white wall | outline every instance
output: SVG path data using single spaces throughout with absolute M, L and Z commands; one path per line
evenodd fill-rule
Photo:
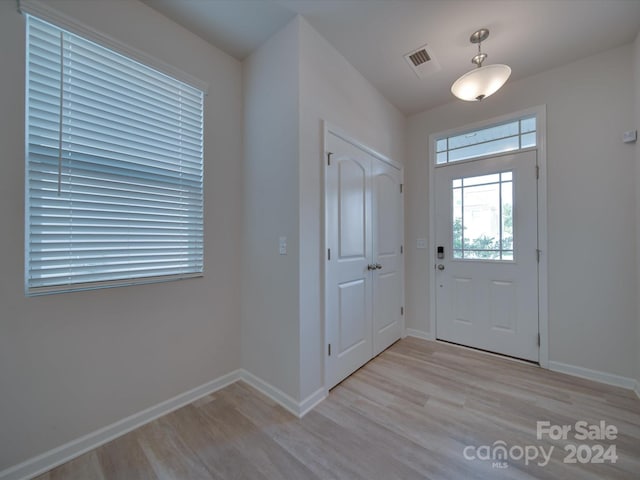
M 301 17 L 297 17 L 244 61 L 245 106 L 244 225 L 242 331 L 242 364 L 244 368 L 299 403 L 308 399 L 323 387 L 324 339 L 322 283 L 323 242 L 322 179 L 323 158 L 322 119 L 349 131 L 356 138 L 397 161 L 403 162 L 405 117 L 392 106 L 322 37 Z M 278 256 L 277 239 L 287 235 L 289 251 L 287 256 Z
M 432 331 L 433 325 L 429 316 L 427 271 L 429 267 L 428 250 L 415 249 L 416 237 L 428 237 L 428 158 L 427 141 L 429 134 L 538 105 L 547 104 L 548 202 L 550 360 L 633 378 L 637 361 L 636 250 L 634 179 L 635 146 L 622 144 L 622 132 L 633 128 L 632 44 L 505 85 L 501 91 L 481 103 L 453 102 L 409 118 L 406 209 L 407 229 L 407 326 L 425 332 Z
M 13 1 L 0 1 L 0 144 L 2 148 L 2 173 L 0 177 L 0 379 L 0 471 L 5 468 L 200 385 L 240 367 L 239 271 L 241 198 L 240 186 L 242 109 L 241 64 L 142 4 L 132 0 L 98 1 L 47 1 L 85 24 L 208 82 L 211 87 L 205 105 L 205 278 L 177 282 L 28 298 L 23 293 L 24 157 L 24 20 Z
M 298 28 L 295 19 L 277 33 L 244 61 L 243 65 L 244 105 L 244 161 L 243 174 L 244 196 L 242 319 L 242 367 L 292 398 L 297 399 L 299 390 L 299 351 L 298 228 L 298 98 L 299 92 L 298 69 Z M 286 235 L 288 246 L 287 255 L 278 255 L 278 238 Z
M 324 235 L 323 199 L 323 120 L 343 129 L 356 139 L 391 159 L 401 162 L 405 161 L 405 117 L 394 107 L 301 16 L 298 20 L 300 29 L 300 251 L 301 399 L 305 399 L 323 385 L 324 342 L 322 268 L 324 261 L 323 239 Z
M 636 214 L 635 218 L 636 226 L 636 246 L 637 264 L 636 277 L 638 281 L 636 293 L 637 303 L 638 327 L 637 346 L 636 379 L 638 383 L 636 389 L 640 396 L 640 143 L 636 142 L 635 149 L 635 160 Z M 639 32 L 633 45 L 633 65 L 634 69 L 633 74 L 635 121 L 630 129 L 640 130 L 640 32 Z

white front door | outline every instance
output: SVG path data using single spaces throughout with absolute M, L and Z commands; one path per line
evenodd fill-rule
M 402 196 L 400 192 L 401 173 L 399 169 L 382 161 L 366 151 L 329 132 L 326 146 L 331 155 L 331 164 L 325 169 L 326 183 L 325 199 L 327 248 L 325 317 L 327 324 L 327 385 L 331 388 L 383 350 L 400 338 L 403 276 L 402 259 L 400 252 L 402 235 Z
M 435 199 L 436 281 L 436 338 L 532 361 L 539 361 L 537 225 L 537 196 L 536 151 L 526 151 L 478 160 L 444 165 L 434 168 L 436 195 Z

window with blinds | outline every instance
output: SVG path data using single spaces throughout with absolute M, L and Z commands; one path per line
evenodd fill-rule
M 26 150 L 26 290 L 29 295 L 161 281 L 203 275 L 203 92 L 120 54 L 27 14 Z

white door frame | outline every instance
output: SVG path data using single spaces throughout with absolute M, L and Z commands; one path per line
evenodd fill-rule
M 544 368 L 549 368 L 548 287 L 548 251 L 547 228 L 547 164 L 546 141 L 546 105 L 542 105 L 451 129 L 429 135 L 428 150 L 429 196 L 428 221 L 430 234 L 428 242 L 429 254 L 429 263 L 427 267 L 429 271 L 430 327 L 428 338 L 432 340 L 436 340 L 436 291 L 434 287 L 436 283 L 435 268 L 436 263 L 435 244 L 435 186 L 434 181 L 436 139 L 445 136 L 449 136 L 505 122 L 526 116 L 535 115 L 537 119 L 536 129 L 537 135 L 536 147 L 539 170 L 539 179 L 537 184 L 538 208 L 537 220 L 538 224 L 538 243 L 541 254 L 538 266 L 538 307 L 540 340 L 539 357 L 539 365 Z
M 400 174 L 400 182 L 404 185 L 404 168 L 402 164 L 389 158 L 355 139 L 347 132 L 323 119 L 323 153 L 322 160 L 323 164 L 322 195 L 322 216 L 323 242 L 321 255 L 323 259 L 321 272 L 322 278 L 322 310 L 321 314 L 324 335 L 322 348 L 323 354 L 323 377 L 325 396 L 329 394 L 328 363 L 327 347 L 328 343 L 328 322 L 326 316 L 326 307 L 328 286 L 327 281 L 327 252 L 329 242 L 327 228 L 327 198 L 326 194 L 327 188 L 328 148 L 328 139 L 330 133 L 353 145 L 353 146 L 398 169 Z M 402 257 L 402 286 L 402 305 L 405 306 L 405 287 L 404 276 L 405 272 L 404 263 L 405 253 Z M 405 244 L 404 237 L 404 196 L 401 205 L 402 228 L 400 233 L 403 249 Z M 400 328 L 401 338 L 405 338 L 405 315 L 402 315 Z

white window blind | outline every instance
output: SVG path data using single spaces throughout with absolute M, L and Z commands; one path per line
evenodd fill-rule
M 76 290 L 173 279 L 201 275 L 203 271 L 203 92 L 124 56 L 27 14 L 26 239 L 26 289 L 29 294 Z

